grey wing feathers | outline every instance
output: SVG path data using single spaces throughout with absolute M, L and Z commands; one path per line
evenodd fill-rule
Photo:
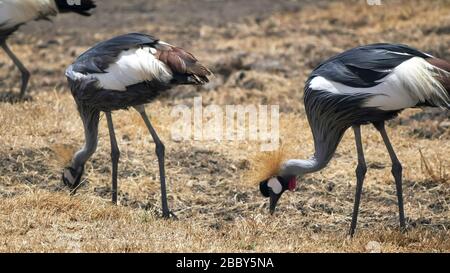
M 332 81 L 339 82 L 348 86 L 355 87 L 372 87 L 379 84 L 379 80 L 385 77 L 395 68 L 402 63 L 414 57 L 428 58 L 433 57 L 429 55 L 405 45 L 397 44 L 384 44 L 380 43 L 358 47 L 344 52 L 320 64 L 312 73 L 310 79 L 317 76 L 322 76 Z
M 111 39 L 97 44 L 78 57 L 73 65 L 73 70 L 82 74 L 97 73 L 105 73 L 105 69 L 107 69 L 110 64 L 115 62 L 120 53 L 129 49 L 147 45 L 153 45 L 159 41 L 158 38 L 148 35 L 137 33 L 131 33 L 115 37 Z

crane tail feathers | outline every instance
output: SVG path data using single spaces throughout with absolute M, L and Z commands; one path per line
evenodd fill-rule
M 160 41 L 155 46 L 157 50 L 156 55 L 157 58 L 171 69 L 174 75 L 174 82 L 182 84 L 196 84 L 200 85 L 210 82 L 208 77 L 212 75 L 212 72 L 198 61 L 195 56 L 181 48 L 173 46 L 164 42 Z
M 435 76 L 436 80 L 441 84 L 445 92 L 443 92 L 447 95 L 446 98 L 446 107 L 444 108 L 450 109 L 450 99 L 449 101 L 450 93 L 450 63 L 441 59 L 435 58 L 431 58 L 426 60 L 437 70 L 437 76 Z
M 401 79 L 401 83 L 412 93 L 409 94 L 420 102 L 418 103 L 437 107 L 446 108 L 450 108 L 450 96 L 449 92 L 450 82 L 450 72 L 445 69 L 434 60 L 434 58 L 429 59 L 425 59 L 418 57 L 414 57 L 398 66 L 395 70 L 395 74 Z

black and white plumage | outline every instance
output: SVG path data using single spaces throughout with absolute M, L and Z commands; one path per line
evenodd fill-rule
M 146 114 L 143 105 L 152 101 L 161 93 L 175 85 L 186 84 L 192 84 L 199 85 L 207 83 L 211 72 L 197 61 L 193 55 L 182 49 L 161 41 L 153 36 L 137 33 L 132 33 L 116 37 L 96 45 L 78 57 L 74 63 L 66 70 L 66 75 L 84 125 L 86 142 L 83 148 L 74 155 L 71 166 L 65 169 L 63 175 L 63 182 L 74 189 L 79 185 L 85 163 L 96 150 L 97 142 L 99 115 L 101 111 L 105 112 L 109 128 L 112 151 L 113 174 L 112 175 L 113 192 L 112 201 L 117 203 L 117 168 L 120 153 L 116 142 L 112 119 L 111 111 L 133 107 L 141 114 L 155 143 L 159 166 L 161 183 L 163 216 L 168 218 L 170 213 L 167 205 L 164 163 L 164 146 L 152 126 Z
M 353 127 L 355 135 L 358 157 L 358 165 L 356 170 L 357 182 L 357 188 L 350 234 L 353 235 L 355 231 L 363 182 L 367 169 L 362 146 L 360 126 L 372 123 L 378 129 L 388 150 L 392 163 L 392 171 L 396 184 L 400 216 L 400 224 L 403 229 L 405 225 L 402 191 L 402 167 L 389 140 L 384 125 L 385 121 L 396 117 L 398 113 L 407 108 L 426 106 L 450 109 L 450 63 L 404 45 L 394 44 L 373 44 L 355 48 L 342 53 L 320 64 L 311 74 L 306 83 L 304 98 L 304 103 L 309 123 L 314 137 L 315 153 L 311 159 L 305 160 L 292 159 L 285 162 L 280 166 L 278 177 L 259 183 L 262 194 L 271 200 L 270 209 L 273 214 L 278 200 L 285 190 L 292 189 L 297 177 L 307 173 L 315 172 L 324 168 L 332 158 L 347 128 Z
M 0 45 L 18 68 L 22 75 L 22 82 L 20 95 L 21 99 L 25 94 L 30 74 L 26 68 L 14 54 L 7 45 L 6 41 L 10 35 L 17 31 L 20 27 L 28 22 L 36 20 L 50 20 L 50 16 L 55 16 L 59 13 L 72 12 L 86 16 L 90 16 L 90 10 L 96 7 L 96 6 L 92 0 L 80 0 L 79 4 L 75 2 L 72 6 L 67 0 L 0 0 Z

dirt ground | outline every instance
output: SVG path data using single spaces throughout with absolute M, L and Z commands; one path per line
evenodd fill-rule
M 450 143 L 449 112 L 438 109 L 409 109 L 388 124 L 388 132 L 404 168 L 404 194 L 408 233 L 399 233 L 395 190 L 388 155 L 380 137 L 371 126 L 363 127 L 363 139 L 369 168 L 364 187 L 357 234 L 352 240 L 347 237 L 354 200 L 356 156 L 352 131 L 346 134 L 329 166 L 320 172 L 299 179 L 297 192 L 284 195 L 274 216 L 268 215 L 267 200 L 260 196 L 255 177 L 259 175 L 259 143 L 248 141 L 239 142 L 171 141 L 172 107 L 179 104 L 192 105 L 195 97 L 201 96 L 205 105 L 259 104 L 280 106 L 281 140 L 292 156 L 305 159 L 313 153 L 313 145 L 301 98 L 305 79 L 313 68 L 328 57 L 357 45 L 378 42 L 395 42 L 407 44 L 450 61 L 450 1 L 382 1 L 382 6 L 369 6 L 366 1 L 222 0 L 101 1 L 90 19 L 67 14 L 55 18 L 54 22 L 35 22 L 24 26 L 8 42 L 32 73 L 30 88 L 31 100 L 20 103 L 0 102 L 0 252 L 346 252 L 450 252 Z M 158 167 L 153 145 L 144 125 L 134 110 L 113 113 L 121 155 L 119 167 L 119 206 L 110 205 L 111 169 L 109 139 L 105 118 L 101 120 L 99 148 L 87 165 L 83 185 L 73 197 L 61 182 L 61 171 L 75 151 L 83 145 L 84 137 L 81 123 L 64 77 L 64 70 L 79 54 L 97 42 L 128 31 L 148 33 L 189 50 L 215 73 L 214 81 L 203 87 L 177 87 L 146 107 L 166 147 L 169 204 L 180 220 L 164 220 L 160 218 L 160 197 Z M 19 74 L 5 54 L 0 53 L 0 97 L 6 98 L 19 91 Z

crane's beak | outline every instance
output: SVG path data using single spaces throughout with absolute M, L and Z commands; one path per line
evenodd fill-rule
M 62 180 L 65 186 L 67 186 L 71 189 L 73 189 L 77 188 L 81 181 L 81 178 L 83 174 L 84 170 L 84 166 L 81 166 L 76 170 L 70 167 L 65 168 L 63 171 L 62 176 Z
M 275 211 L 278 201 L 280 198 L 283 192 L 279 193 L 281 194 L 275 194 L 271 189 L 270 191 L 270 204 L 269 208 L 270 210 L 270 214 L 273 214 Z

